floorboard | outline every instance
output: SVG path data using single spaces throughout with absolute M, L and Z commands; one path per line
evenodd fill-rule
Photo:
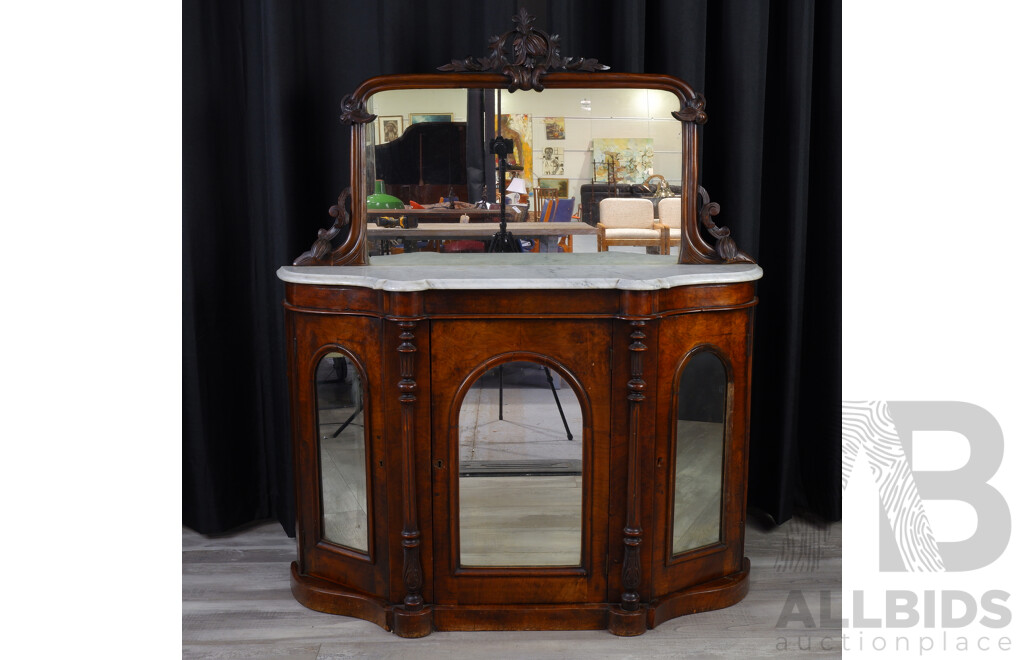
M 768 531 L 752 519 L 747 525 L 746 552 L 752 564 L 750 594 L 732 608 L 673 619 L 636 638 L 618 638 L 605 631 L 502 632 L 436 632 L 420 640 L 401 639 L 369 622 L 307 610 L 292 598 L 289 585 L 289 565 L 296 555 L 295 541 L 287 537 L 278 523 L 260 524 L 229 535 L 207 537 L 184 528 L 182 536 L 182 657 L 187 659 L 284 658 L 323 660 L 334 658 L 532 658 L 632 658 L 839 657 L 841 646 L 839 630 L 776 629 L 790 590 L 802 590 L 810 612 L 818 613 L 820 591 L 831 591 L 833 617 L 840 618 L 842 525 L 820 526 L 798 518 Z

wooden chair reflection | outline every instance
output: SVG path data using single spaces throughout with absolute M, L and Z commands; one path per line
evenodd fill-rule
M 572 213 L 575 206 L 575 197 L 564 199 L 556 197 L 545 201 L 538 217 L 540 222 L 570 222 L 572 218 Z M 560 236 L 557 244 L 560 252 L 573 252 L 573 235 Z M 539 245 L 535 244 L 531 252 L 539 252 Z
M 544 205 L 548 200 L 558 200 L 558 188 L 542 188 L 536 187 L 532 189 L 533 193 L 533 211 L 531 221 L 541 221 Z

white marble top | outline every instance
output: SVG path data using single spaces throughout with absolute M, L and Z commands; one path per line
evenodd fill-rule
M 418 291 L 436 289 L 594 289 L 653 290 L 690 285 L 753 281 L 762 278 L 762 268 L 753 264 L 713 265 L 688 265 L 676 263 L 677 256 L 616 252 L 586 253 L 526 253 L 503 254 L 481 253 L 447 254 L 423 252 L 371 257 L 369 266 L 283 266 L 276 273 L 281 280 L 292 283 L 354 286 L 393 291 Z

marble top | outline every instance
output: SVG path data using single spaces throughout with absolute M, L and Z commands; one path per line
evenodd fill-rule
M 424 252 L 370 257 L 370 266 L 283 266 L 276 273 L 282 281 L 304 284 L 354 286 L 391 291 L 418 291 L 440 289 L 584 289 L 653 290 L 690 285 L 743 282 L 761 279 L 762 269 L 754 264 L 710 265 L 677 264 L 677 256 L 616 252 L 584 253 L 479 253 L 447 254 Z

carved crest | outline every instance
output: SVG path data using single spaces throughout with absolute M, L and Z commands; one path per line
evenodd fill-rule
M 543 91 L 541 79 L 549 71 L 559 69 L 578 71 L 600 71 L 610 68 L 591 58 L 578 58 L 562 57 L 559 48 L 559 37 L 534 28 L 532 24 L 536 17 L 530 15 L 525 8 L 521 8 L 517 16 L 513 17 L 514 29 L 501 35 L 491 37 L 489 41 L 490 54 L 484 58 L 469 57 L 441 66 L 438 70 L 459 72 L 468 71 L 488 71 L 502 74 L 510 79 L 508 88 L 511 93 L 517 89 Z

